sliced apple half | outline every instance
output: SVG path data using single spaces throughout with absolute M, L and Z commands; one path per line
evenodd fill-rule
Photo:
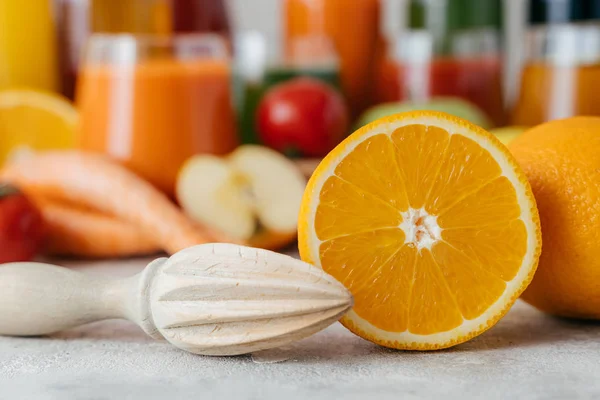
M 253 246 L 274 249 L 281 247 L 289 243 L 295 238 L 297 231 L 297 220 L 306 180 L 294 163 L 279 153 L 261 146 L 246 145 L 242 146 L 225 158 L 209 155 L 199 155 L 188 160 L 180 172 L 177 184 L 177 197 L 183 209 L 190 217 L 211 228 L 221 231 L 234 239 L 244 241 Z

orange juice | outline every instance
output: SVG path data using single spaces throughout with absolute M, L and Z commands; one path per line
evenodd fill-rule
M 600 116 L 600 104 L 597 99 L 600 88 L 600 45 L 600 24 L 599 20 L 582 22 L 596 15 L 596 10 L 589 9 L 580 14 L 568 15 L 564 24 L 547 21 L 547 15 L 540 15 L 546 19 L 532 19 L 527 33 L 526 60 L 521 77 L 519 94 L 513 109 L 511 123 L 526 126 L 534 126 L 550 120 L 561 119 L 579 115 L 592 116 Z
M 229 39 L 230 31 L 228 8 L 225 0 L 54 0 L 56 8 L 62 87 L 63 94 L 72 99 L 74 95 L 79 64 L 85 43 L 92 33 L 126 33 L 150 35 L 169 35 L 183 33 L 193 33 L 212 32 L 220 34 Z
M 81 149 L 106 153 L 112 156 L 168 194 L 173 195 L 177 171 L 190 156 L 199 153 L 226 154 L 236 147 L 235 124 L 230 95 L 230 70 L 226 61 L 214 60 L 179 61 L 172 59 L 155 59 L 141 62 L 135 65 L 87 65 L 82 69 L 78 97 L 81 115 Z
M 548 63 L 532 63 L 524 68 L 522 76 L 521 87 L 518 100 L 513 111 L 511 123 L 526 126 L 534 126 L 550 120 L 565 118 L 577 115 L 600 115 L 600 104 L 597 97 L 600 90 L 600 64 L 565 66 L 552 65 Z
M 26 87 L 47 90 L 58 90 L 58 79 L 54 21 L 52 17 L 51 0 L 0 0 L 0 90 L 11 87 Z
M 340 58 L 342 87 L 355 115 L 369 105 L 371 93 L 371 84 L 374 62 L 377 57 L 382 45 L 379 29 L 380 23 L 380 0 L 287 0 L 286 7 L 286 37 L 289 45 L 291 40 L 308 36 L 314 36 L 325 35 L 332 38 Z

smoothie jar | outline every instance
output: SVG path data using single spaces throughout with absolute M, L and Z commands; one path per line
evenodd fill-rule
M 235 102 L 238 113 L 238 129 L 242 143 L 257 144 L 261 142 L 256 127 L 256 114 L 263 96 L 274 86 L 289 80 L 300 77 L 309 77 L 321 80 L 335 88 L 340 90 L 340 69 L 338 59 L 331 42 L 328 37 L 316 36 L 298 37 L 288 42 L 288 48 L 285 53 L 263 34 L 256 31 L 248 31 L 238 35 L 234 43 L 236 57 L 235 64 Z
M 375 61 L 382 46 L 382 41 L 380 33 L 380 21 L 381 5 L 379 0 L 286 0 L 285 5 L 285 38 L 288 50 L 294 45 L 293 40 L 300 37 L 315 36 L 326 36 L 332 41 L 339 56 L 341 71 L 341 81 L 343 90 L 352 111 L 355 116 L 369 106 L 372 99 L 371 94 L 371 83 Z
M 53 18 L 51 0 L 29 0 L 25 1 L 3 0 L 0 4 L 0 90 L 8 88 L 22 87 L 52 91 L 58 90 L 59 86 L 57 67 L 55 25 Z
M 501 17 L 501 0 L 413 0 L 410 5 L 410 29 L 389 39 L 388 51 L 375 80 L 377 102 L 408 102 L 425 103 L 439 97 L 453 97 L 465 100 L 477 106 L 497 125 L 502 125 L 505 121 L 502 86 Z
M 90 38 L 79 80 L 77 98 L 81 113 L 80 134 L 80 149 L 104 153 L 119 161 L 169 195 L 173 195 L 177 173 L 185 161 L 194 154 L 205 153 L 223 155 L 233 150 L 237 144 L 235 120 L 230 91 L 231 77 L 229 53 L 225 40 L 216 35 L 200 34 L 169 36 L 145 36 L 96 34 Z
M 549 120 L 571 117 L 577 115 L 593 115 L 600 116 L 600 104 L 597 100 L 597 94 L 600 90 L 600 12 L 596 1 L 532 1 L 531 5 L 525 65 L 522 73 L 519 95 L 512 114 L 512 123 L 525 126 L 533 126 Z
M 225 0 L 55 0 L 58 19 L 58 31 L 63 94 L 70 98 L 74 97 L 74 90 L 83 48 L 90 34 L 95 33 L 171 34 L 182 33 L 217 33 L 229 37 L 229 18 Z

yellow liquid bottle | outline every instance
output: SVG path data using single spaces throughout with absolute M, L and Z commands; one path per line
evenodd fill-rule
M 51 0 L 0 0 L 0 90 L 10 88 L 30 88 L 54 91 L 58 89 L 57 54 L 56 50 L 55 31 L 52 9 Z

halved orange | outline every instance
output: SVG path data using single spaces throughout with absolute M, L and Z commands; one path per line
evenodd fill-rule
M 299 219 L 299 245 L 302 259 L 319 266 L 342 282 L 354 294 L 355 306 L 341 321 L 344 325 L 359 336 L 385 346 L 400 349 L 438 349 L 452 346 L 477 336 L 492 326 L 504 315 L 530 282 L 536 269 L 541 247 L 539 217 L 532 193 L 524 174 L 508 151 L 493 135 L 466 121 L 443 113 L 424 111 L 400 114 L 376 121 L 355 132 L 328 155 L 317 168 L 306 189 Z

